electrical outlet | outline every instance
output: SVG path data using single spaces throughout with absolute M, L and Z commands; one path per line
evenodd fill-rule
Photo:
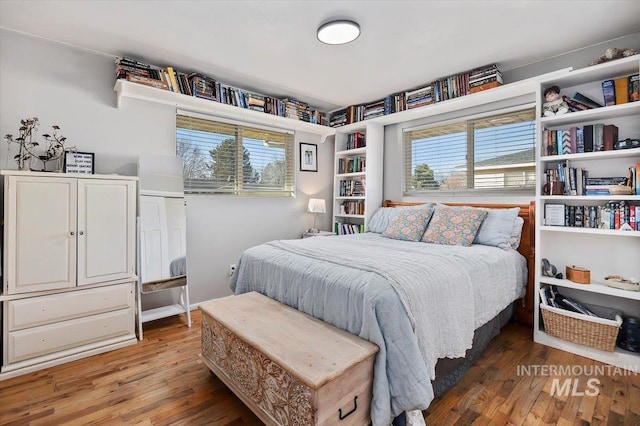
M 229 267 L 229 276 L 232 276 L 234 273 L 236 269 L 236 264 L 230 264 Z

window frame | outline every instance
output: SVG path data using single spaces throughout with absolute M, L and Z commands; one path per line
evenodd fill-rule
M 204 195 L 242 197 L 296 198 L 296 180 L 296 139 L 294 130 L 272 127 L 214 116 L 196 113 L 188 111 L 177 110 L 175 120 L 175 151 L 178 158 L 178 131 L 181 129 L 190 130 L 178 125 L 179 116 L 212 122 L 214 127 L 216 122 L 223 126 L 233 126 L 235 130 L 235 141 L 236 167 L 236 180 L 233 189 L 222 190 L 214 185 L 195 189 L 189 185 L 190 180 L 185 178 L 183 183 L 184 193 L 190 195 Z M 284 143 L 285 182 L 282 189 L 262 189 L 257 188 L 245 189 L 242 160 L 244 149 L 248 149 L 243 141 L 243 134 L 248 131 L 260 130 L 277 133 L 283 137 Z M 213 146 L 205 150 L 205 155 L 215 147 Z
M 426 196 L 449 197 L 469 197 L 488 196 L 492 197 L 503 196 L 534 196 L 535 192 L 537 176 L 537 159 L 538 133 L 537 129 L 538 123 L 536 116 L 536 104 L 532 102 L 509 107 L 463 116 L 455 117 L 447 120 L 403 128 L 400 128 L 400 139 L 402 147 L 402 192 L 404 197 L 422 197 Z M 427 189 L 408 191 L 408 183 L 412 179 L 413 173 L 412 169 L 407 167 L 410 162 L 408 157 L 411 153 L 407 152 L 408 146 L 404 136 L 407 132 L 440 127 L 456 124 L 466 123 L 466 147 L 467 167 L 475 165 L 473 160 L 475 152 L 472 122 L 495 116 L 505 115 L 526 110 L 532 111 L 533 133 L 533 143 L 534 157 L 531 162 L 532 168 L 531 175 L 534 181 L 530 186 L 519 188 L 468 188 L 457 190 Z M 467 174 L 467 185 L 474 180 L 474 174 Z

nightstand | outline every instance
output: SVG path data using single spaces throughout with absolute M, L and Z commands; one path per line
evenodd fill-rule
M 316 233 L 308 232 L 305 231 L 302 235 L 302 238 L 306 238 L 318 236 L 331 236 L 336 235 L 335 233 L 327 231 L 320 231 Z

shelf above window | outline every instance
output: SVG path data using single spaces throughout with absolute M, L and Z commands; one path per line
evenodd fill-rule
M 367 123 L 377 123 L 385 126 L 439 115 L 451 112 L 456 112 L 465 109 L 514 98 L 530 95 L 532 100 L 541 81 L 567 76 L 571 68 L 568 68 L 528 79 L 506 84 L 492 89 L 455 98 L 412 109 L 386 115 L 367 120 L 360 121 L 343 126 L 335 128 L 337 133 L 351 133 L 365 128 Z
M 321 143 L 325 141 L 327 137 L 335 135 L 335 129 L 330 127 L 260 112 L 182 94 L 168 91 L 126 81 L 118 79 L 113 90 L 117 93 L 117 108 L 121 107 L 122 97 L 141 100 L 172 106 L 190 111 L 243 121 L 254 124 L 259 124 L 315 134 L 321 136 Z

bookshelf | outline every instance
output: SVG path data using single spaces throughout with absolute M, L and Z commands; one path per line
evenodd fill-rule
M 375 211 L 382 204 L 384 127 L 380 124 L 368 121 L 352 131 L 344 132 L 342 128 L 336 128 L 335 145 L 333 218 L 334 233 L 346 233 L 366 231 L 368 222 Z
M 321 125 L 246 109 L 209 100 L 160 89 L 119 79 L 115 82 L 114 91 L 116 92 L 117 108 L 121 108 L 123 98 L 127 98 L 147 101 L 205 114 L 211 114 L 221 117 L 244 121 L 252 123 L 283 128 L 315 134 L 321 136 L 321 142 L 325 142 L 326 138 L 335 134 L 335 129 Z
M 545 224 L 545 204 L 564 204 L 566 209 L 584 206 L 597 208 L 611 202 L 618 204 L 640 205 L 640 195 L 580 195 L 580 191 L 575 195 L 547 195 L 542 191 L 547 177 L 546 170 L 556 168 L 559 163 L 568 162 L 570 167 L 588 170 L 588 178 L 627 176 L 629 168 L 640 164 L 640 148 L 543 156 L 543 149 L 537 151 L 536 240 L 536 264 L 540 265 L 544 257 L 564 275 L 566 266 L 581 266 L 590 270 L 591 284 L 580 284 L 564 279 L 543 276 L 540 267 L 535 271 L 536 291 L 535 296 L 534 341 L 622 368 L 640 371 L 640 354 L 617 348 L 610 352 L 572 343 L 548 334 L 545 329 L 540 309 L 539 289 L 547 285 L 556 285 L 560 293 L 585 303 L 618 309 L 628 316 L 637 316 L 640 312 L 640 292 L 622 290 L 606 286 L 604 278 L 608 275 L 621 275 L 626 278 L 635 277 L 640 278 L 640 230 L 623 231 L 618 229 L 607 229 L 573 226 L 550 226 Z M 640 55 L 626 58 L 569 72 L 549 78 L 541 78 L 537 92 L 538 129 L 539 147 L 545 146 L 545 131 L 567 130 L 571 127 L 582 127 L 599 123 L 615 125 L 618 129 L 618 140 L 640 137 L 640 101 L 569 113 L 557 116 L 541 117 L 542 94 L 545 89 L 553 85 L 559 85 L 562 94 L 569 95 L 579 92 L 603 105 L 602 81 L 637 74 L 640 69 Z

